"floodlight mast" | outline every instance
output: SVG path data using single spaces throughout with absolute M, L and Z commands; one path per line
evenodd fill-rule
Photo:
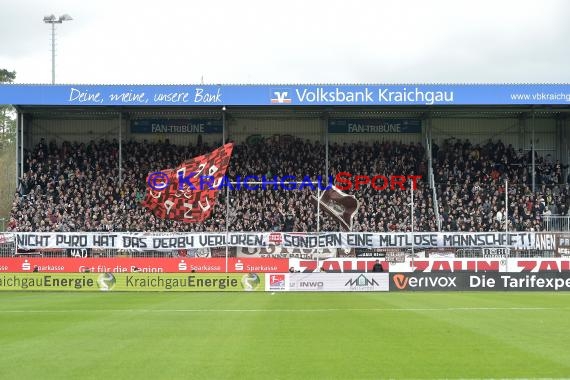
M 51 34 L 52 44 L 52 84 L 55 84 L 55 24 L 61 24 L 65 21 L 70 21 L 74 19 L 68 14 L 64 14 L 56 18 L 56 16 L 52 14 L 43 18 L 44 23 L 51 24 L 51 28 L 52 30 Z

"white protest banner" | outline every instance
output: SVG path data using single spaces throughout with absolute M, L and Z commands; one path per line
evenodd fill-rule
M 72 248 L 102 248 L 163 251 L 182 249 L 223 247 L 228 246 L 258 248 L 274 246 L 290 249 L 310 249 L 393 248 L 408 249 L 413 247 L 417 249 L 440 248 L 474 248 L 501 247 L 523 250 L 535 249 L 540 250 L 556 250 L 557 234 L 551 233 L 520 232 L 458 233 L 368 233 L 354 232 L 308 233 L 233 232 L 225 233 L 117 233 L 83 232 L 40 232 L 36 233 L 16 232 L 18 249 Z M 325 258 L 327 253 L 323 251 Z

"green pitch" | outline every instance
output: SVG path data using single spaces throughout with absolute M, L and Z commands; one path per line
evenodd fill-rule
M 216 293 L 87 293 L 11 293 L 0 293 L 0 379 L 358 379 L 399 378 L 493 378 L 570 377 L 570 293 L 282 293 L 238 294 Z

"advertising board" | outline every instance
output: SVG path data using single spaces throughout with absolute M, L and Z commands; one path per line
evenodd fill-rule
M 503 272 L 441 272 L 413 273 L 389 273 L 389 285 L 390 291 L 566 291 L 570 290 L 570 273 L 558 273 L 550 271 L 537 273 Z
M 289 273 L 287 274 L 266 274 L 265 289 L 268 291 L 388 291 L 388 273 Z
M 407 260 L 401 263 L 394 263 L 390 264 L 390 272 L 433 272 L 444 271 L 459 272 L 463 271 L 476 272 L 537 272 L 550 271 L 561 272 L 570 271 L 570 260 L 559 258 L 522 258 L 468 259 L 446 258 L 431 258 L 423 259 Z
M 346 273 L 371 272 L 374 265 L 378 259 L 371 258 L 369 259 L 345 258 L 334 258 L 323 260 L 306 260 L 293 258 L 289 260 L 289 265 L 297 271 L 305 273 L 318 272 L 323 270 L 328 273 Z M 390 264 L 383 260 L 379 260 L 383 267 L 384 271 L 388 271 Z
M 176 274 L 154 273 L 107 273 L 71 273 L 67 274 L 55 273 L 50 274 L 40 273 L 20 273 L 0 274 L 0 291 L 125 291 L 250 291 L 264 291 L 264 276 L 255 273 L 237 274 Z
M 20 258 L 0 258 L 0 272 L 21 273 L 39 272 L 64 273 L 92 272 L 97 273 L 111 272 L 116 273 L 144 272 L 153 273 L 170 273 L 203 272 L 209 273 L 220 272 L 286 272 L 289 267 L 288 259 L 260 258 L 246 258 L 240 259 L 232 258 L 205 258 L 74 258 Z
M 395 83 L 391 84 L 314 84 L 244 85 L 240 84 L 208 85 L 142 85 L 60 84 L 56 85 L 0 84 L 0 104 L 87 106 L 120 106 L 137 107 L 160 106 L 178 107 L 199 106 L 267 106 L 275 107 L 292 106 L 350 106 L 367 105 L 371 106 L 480 105 L 512 105 L 523 104 L 567 105 L 570 98 L 570 86 L 566 84 L 410 84 Z
M 299 248 L 285 248 L 273 245 L 270 245 L 266 247 L 255 248 L 247 247 L 236 247 L 236 255 L 240 258 L 288 258 L 311 259 L 320 259 L 333 258 L 339 256 L 346 256 L 345 250 L 338 248 L 307 248 L 303 249 Z

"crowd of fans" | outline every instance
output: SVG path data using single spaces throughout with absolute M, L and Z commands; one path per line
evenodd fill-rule
M 490 141 L 482 145 L 473 145 L 467 140 L 447 139 L 441 149 L 433 144 L 434 171 L 440 215 L 442 222 L 442 230 L 451 231 L 494 231 L 505 230 L 507 223 L 509 230 L 526 231 L 542 231 L 544 215 L 567 215 L 570 202 L 569 186 L 562 172 L 567 168 L 558 161 L 552 161 L 549 156 L 540 158 L 535 151 L 535 192 L 532 191 L 532 152 L 516 151 L 511 145 L 506 146 L 500 141 L 494 142 Z M 508 209 L 506 213 L 505 206 L 508 200 Z M 505 188 L 508 193 L 505 197 Z
M 122 173 L 118 169 L 119 149 L 117 140 L 84 144 L 65 142 L 60 145 L 42 140 L 33 151 L 26 152 L 24 171 L 14 202 L 8 228 L 14 231 L 225 231 L 227 225 L 230 231 L 341 231 L 339 222 L 324 213 L 317 222 L 317 205 L 310 200 L 317 194 L 309 189 L 291 191 L 269 189 L 253 191 L 240 190 L 230 191 L 226 207 L 226 191 L 219 191 L 217 202 L 211 217 L 202 223 L 189 224 L 158 218 L 140 205 L 145 193 L 145 178 L 149 172 L 175 167 L 185 160 L 208 152 L 218 147 L 205 144 L 193 146 L 175 146 L 167 141 L 154 143 L 128 141 L 122 144 Z M 445 140 L 441 147 L 432 144 L 434 176 L 442 231 L 492 231 L 505 229 L 505 179 L 508 179 L 508 223 L 511 230 L 541 230 L 544 215 L 568 214 L 569 192 L 563 173 L 565 166 L 537 155 L 536 191 L 532 193 L 531 155 L 495 141 L 481 146 L 458 140 Z M 414 195 L 414 231 L 438 231 L 438 222 L 434 209 L 433 193 L 427 182 L 428 162 L 424 147 L 418 143 L 376 142 L 333 144 L 329 145 L 329 170 L 333 176 L 342 171 L 360 175 L 393 174 L 403 175 L 414 174 L 422 176 Z M 320 143 L 292 138 L 273 138 L 254 144 L 236 144 L 228 171 L 230 178 L 251 174 L 282 177 L 287 175 L 316 177 L 326 172 L 325 146 Z M 356 190 L 346 190 L 360 201 L 354 220 L 352 231 L 411 231 L 411 192 L 398 189 L 377 191 L 368 185 Z

